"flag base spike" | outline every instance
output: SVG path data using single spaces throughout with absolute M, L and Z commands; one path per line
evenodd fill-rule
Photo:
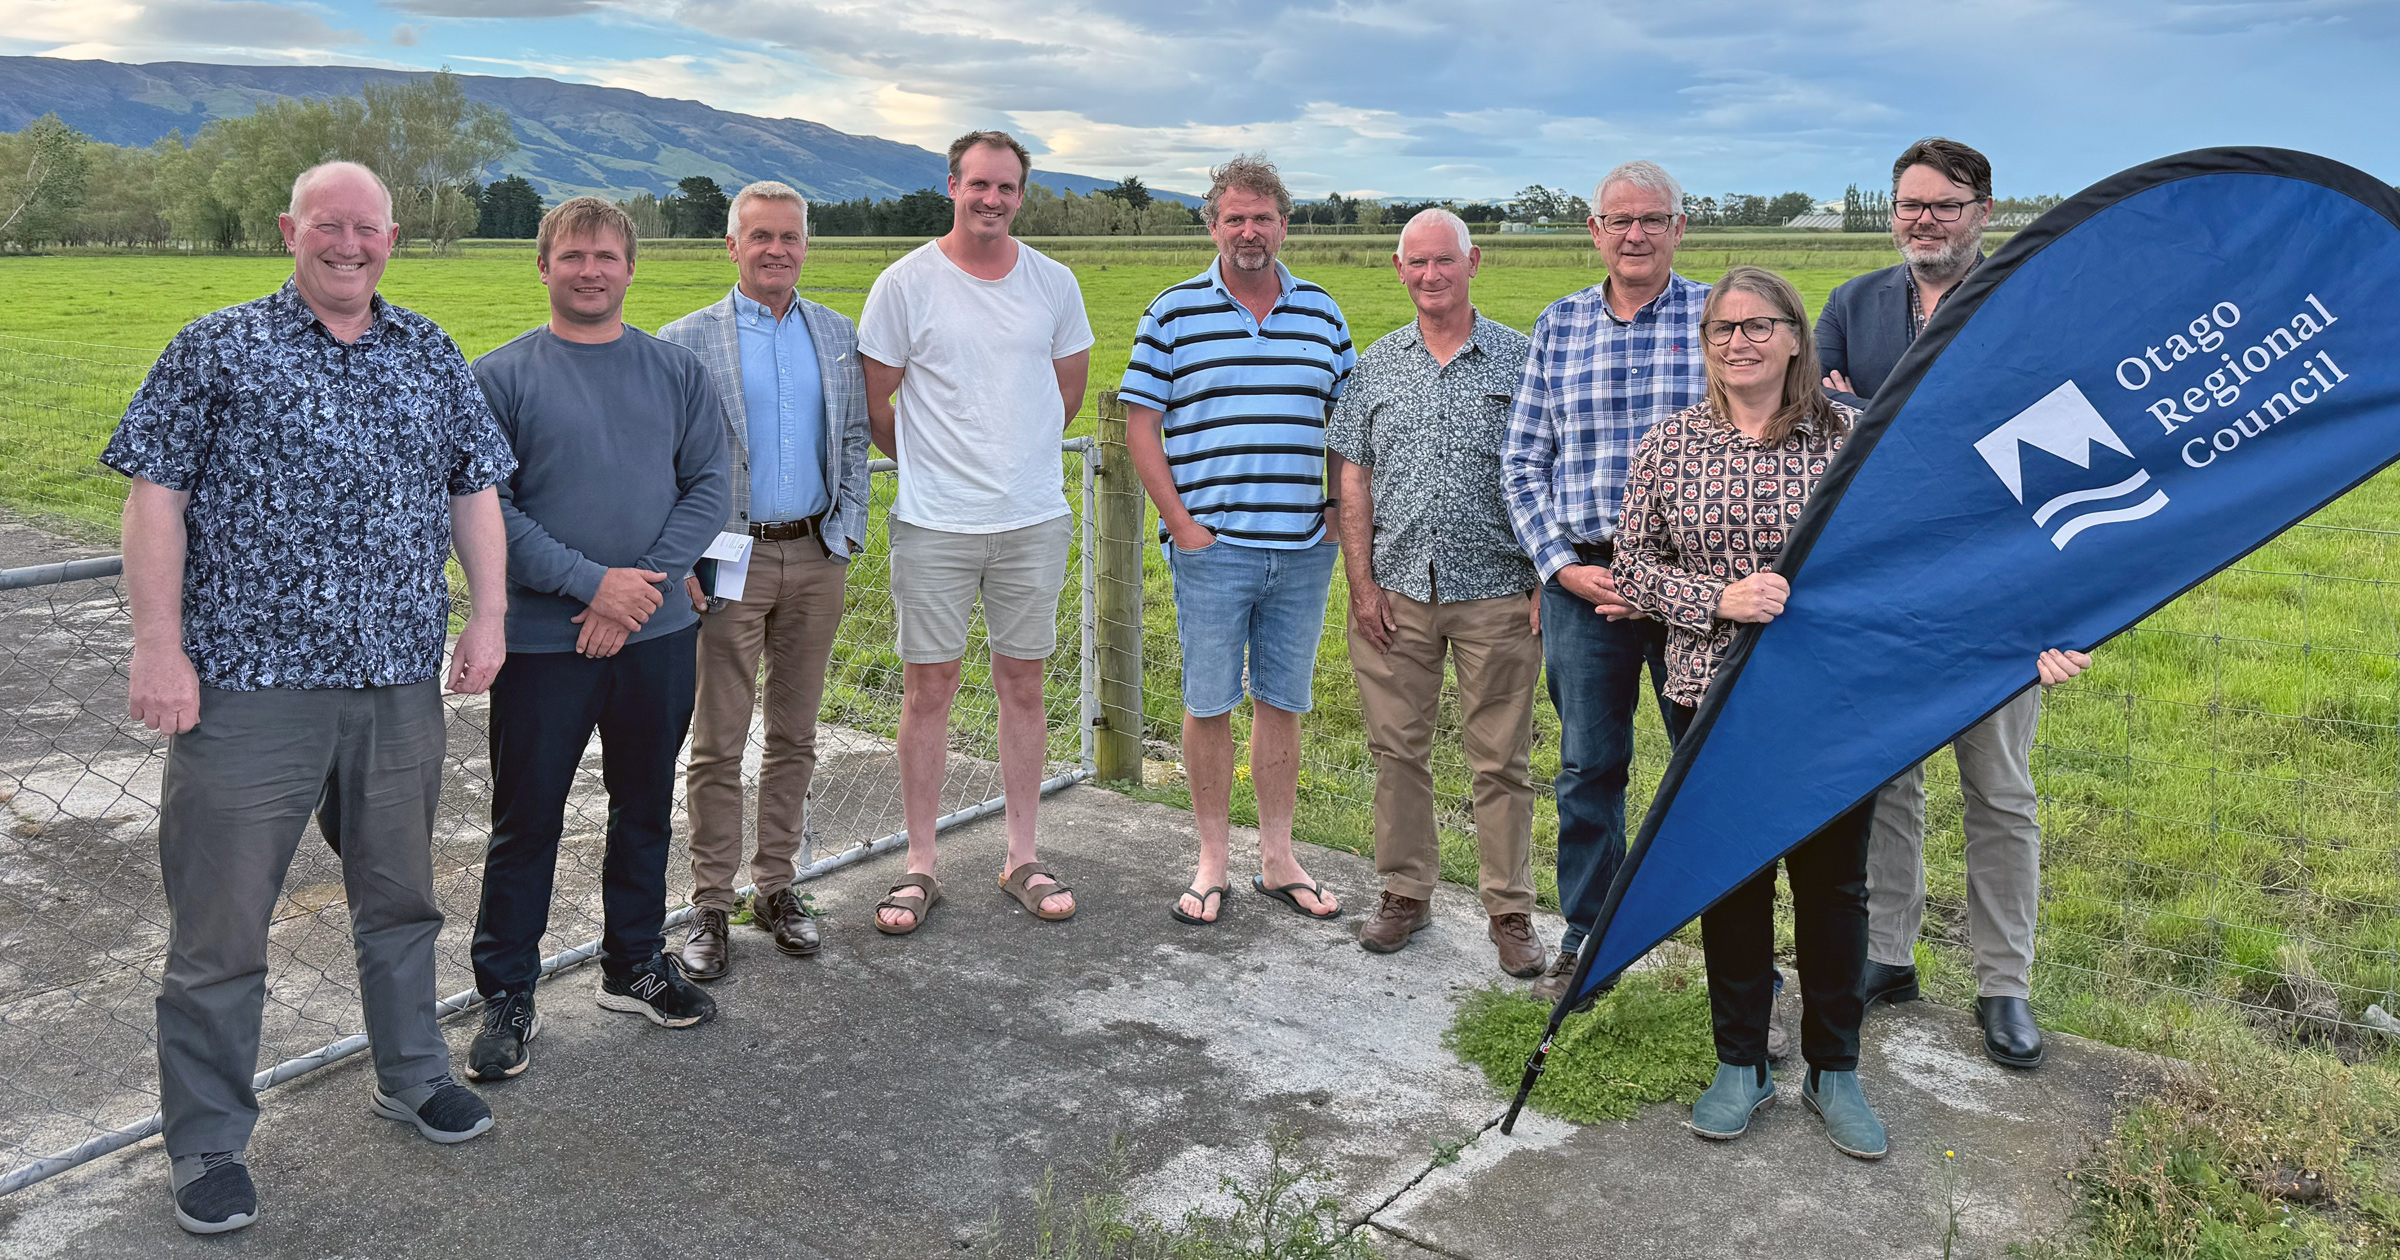
M 1511 1135 L 1517 1118 L 1543 1073 L 1555 1033 L 1555 1026 L 1544 1038 L 1527 1060 L 1520 1085 L 1499 1127 L 1502 1135 Z

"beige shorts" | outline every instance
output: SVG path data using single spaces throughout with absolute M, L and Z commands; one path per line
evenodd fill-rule
M 981 593 L 990 647 L 994 654 L 1026 660 L 1046 659 L 1057 647 L 1057 612 L 1075 523 L 1071 514 L 1017 529 L 987 534 L 966 534 L 928 529 L 897 520 L 891 522 L 890 586 L 898 614 L 899 650 L 905 663 L 929 664 L 956 661 L 965 656 L 970 612 Z

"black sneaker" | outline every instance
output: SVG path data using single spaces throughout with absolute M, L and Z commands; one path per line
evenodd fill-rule
M 372 1110 L 379 1116 L 412 1124 L 422 1136 L 435 1143 L 452 1144 L 467 1141 L 490 1129 L 494 1123 L 490 1110 L 474 1092 L 444 1076 L 435 1090 L 421 1105 L 412 1110 L 399 1100 L 376 1089 L 373 1095 Z
M 216 1152 L 201 1155 L 206 1172 L 174 1191 L 175 1216 L 180 1228 L 195 1234 L 217 1234 L 245 1228 L 257 1219 L 257 1199 L 253 1183 L 237 1152 Z
M 636 968 L 622 984 L 603 974 L 596 993 L 598 1004 L 605 1009 L 642 1014 L 653 1023 L 667 1028 L 683 1028 L 709 1021 L 717 1014 L 715 1001 L 684 976 L 679 959 L 663 953 Z
M 504 994 L 487 1002 L 480 1030 L 471 1044 L 468 1057 L 470 1079 L 482 1082 L 503 1080 L 521 1074 L 529 1064 L 529 1044 L 538 1034 L 540 1025 L 532 990 Z

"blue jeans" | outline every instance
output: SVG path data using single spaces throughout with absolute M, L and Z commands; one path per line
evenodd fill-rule
M 1317 546 L 1298 549 L 1273 549 L 1245 546 L 1222 540 L 1194 552 L 1172 546 L 1168 550 L 1181 652 L 1185 710 L 1206 719 L 1227 713 L 1239 704 L 1246 686 L 1254 700 L 1291 713 L 1307 713 L 1312 707 L 1312 681 L 1323 630 L 1338 544 L 1329 536 Z
M 1665 627 L 1653 619 L 1610 621 L 1596 613 L 1593 606 L 1552 579 L 1543 586 L 1542 628 L 1548 688 L 1561 723 L 1560 769 L 1553 783 L 1559 817 L 1557 883 L 1567 927 L 1559 948 L 1574 952 L 1595 921 L 1626 853 L 1625 800 L 1633 747 L 1633 724 L 1642 667 L 1648 663 L 1654 696 L 1663 714 L 1667 703 L 1663 695 Z

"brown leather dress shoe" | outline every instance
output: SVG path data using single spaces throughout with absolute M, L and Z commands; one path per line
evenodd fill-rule
M 1385 890 L 1369 920 L 1361 928 L 1358 941 L 1367 951 L 1391 954 L 1406 946 L 1411 936 L 1432 922 L 1429 900 L 1409 898 Z
M 1505 973 L 1515 978 L 1529 978 L 1542 974 L 1548 959 L 1547 952 L 1527 913 L 1518 912 L 1491 916 L 1487 935 L 1497 948 L 1500 966 Z
M 776 947 L 786 955 L 803 956 L 817 952 L 821 945 L 820 926 L 796 893 L 787 887 L 765 896 L 752 898 L 753 923 L 772 935 Z
M 689 933 L 680 953 L 684 973 L 691 980 L 702 982 L 713 981 L 727 974 L 730 964 L 729 915 L 725 910 L 700 906 L 693 916 Z

